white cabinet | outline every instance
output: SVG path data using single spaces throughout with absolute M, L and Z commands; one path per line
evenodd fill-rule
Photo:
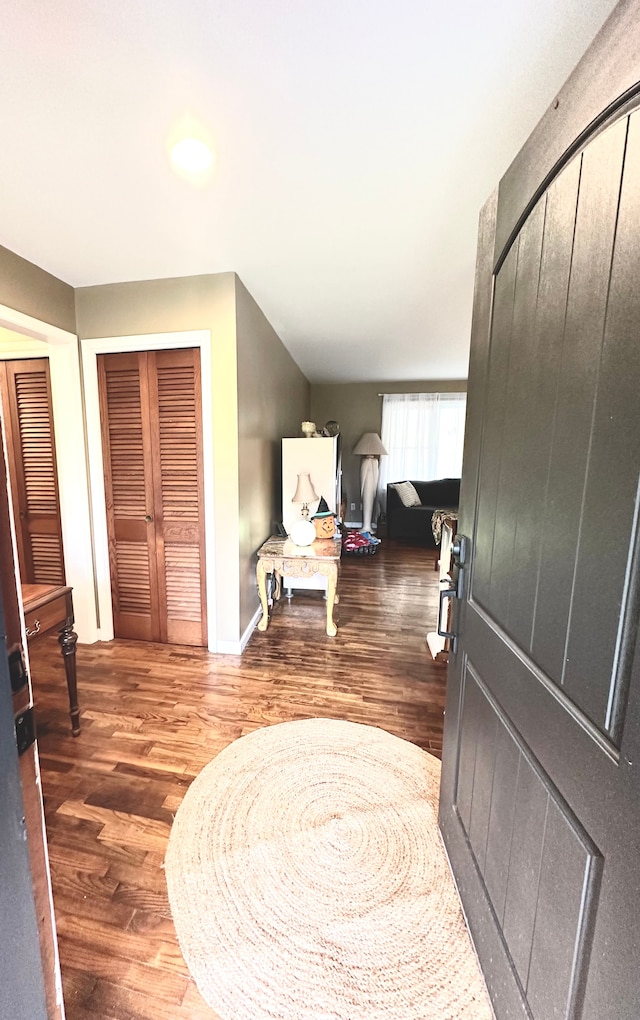
M 328 438 L 295 438 L 282 440 L 282 518 L 285 529 L 289 533 L 292 523 L 301 517 L 301 504 L 291 502 L 296 489 L 299 474 L 303 472 L 308 473 L 318 499 L 309 505 L 309 518 L 316 512 L 320 498 L 324 497 L 330 510 L 339 514 L 341 498 L 341 461 L 340 436 Z M 284 577 L 284 588 L 319 588 L 326 587 L 326 580 L 316 575 L 308 579 L 292 578 L 290 585 Z
M 331 511 L 338 512 L 340 503 L 340 490 L 341 468 L 340 462 L 339 437 L 323 438 L 295 438 L 282 440 L 282 517 L 284 526 L 288 534 L 292 523 L 301 516 L 301 505 L 292 503 L 292 498 L 296 490 L 298 474 L 302 472 L 308 473 L 318 499 L 309 505 L 309 517 L 316 513 L 319 497 L 324 497 Z

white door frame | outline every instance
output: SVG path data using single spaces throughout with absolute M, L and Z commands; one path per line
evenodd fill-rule
M 73 589 L 75 627 L 81 643 L 92 643 L 98 638 L 96 594 L 95 590 L 84 422 L 77 335 L 4 305 L 0 305 L 0 325 L 23 336 L 12 350 L 3 344 L 2 358 L 20 358 L 48 357 L 49 361 L 62 533 L 66 581 Z
M 213 428 L 211 373 L 211 335 L 209 329 L 165 333 L 85 339 L 80 340 L 83 376 L 95 562 L 96 584 L 100 623 L 99 636 L 101 640 L 111 640 L 114 636 L 103 463 L 100 419 L 97 362 L 97 354 L 171 349 L 200 348 L 202 392 L 202 430 L 204 481 L 205 567 L 207 605 L 208 649 L 216 652 L 216 587 L 215 582 Z

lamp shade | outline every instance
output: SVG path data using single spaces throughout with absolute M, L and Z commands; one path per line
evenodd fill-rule
M 292 502 L 307 504 L 315 501 L 319 498 L 310 479 L 309 473 L 303 472 L 298 474 L 298 478 L 296 490 L 292 498 Z
M 375 456 L 386 455 L 387 453 L 378 434 L 374 432 L 369 432 L 363 434 L 353 450 L 353 454 L 368 456 Z

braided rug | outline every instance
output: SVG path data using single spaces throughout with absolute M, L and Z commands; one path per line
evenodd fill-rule
M 238 739 L 219 754 L 192 783 L 174 820 L 166 858 L 166 874 L 171 907 L 182 953 L 203 997 L 223 1020 L 489 1020 L 493 1016 L 437 828 L 440 761 L 412 744 L 373 727 L 326 718 L 272 725 Z

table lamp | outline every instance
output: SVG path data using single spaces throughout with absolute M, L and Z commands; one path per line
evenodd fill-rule
M 302 503 L 300 519 L 295 521 L 290 528 L 290 537 L 295 544 L 301 546 L 309 545 L 316 539 L 315 525 L 309 519 L 309 504 L 318 500 L 318 496 L 313 486 L 308 472 L 300 472 L 298 476 L 296 490 L 292 498 L 292 503 Z
M 362 533 L 368 536 L 371 534 L 373 509 L 377 488 L 379 472 L 379 456 L 387 454 L 379 435 L 373 432 L 363 434 L 353 450 L 353 454 L 362 456 L 360 475 L 363 519 Z

